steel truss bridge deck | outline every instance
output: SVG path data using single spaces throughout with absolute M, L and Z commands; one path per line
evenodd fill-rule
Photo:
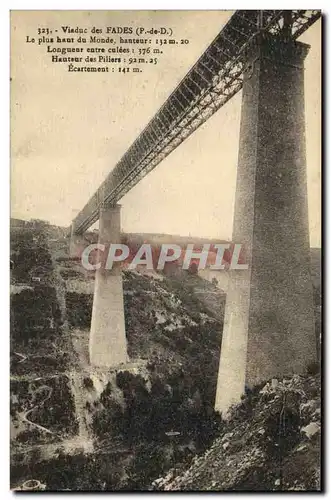
M 311 26 L 321 15 L 321 10 L 291 10 L 287 11 L 271 10 L 237 10 L 231 17 L 225 26 L 182 80 L 138 137 L 112 170 L 95 193 L 73 221 L 73 231 L 80 235 L 99 219 L 99 212 L 101 207 L 115 204 L 146 175 L 153 169 L 193 132 L 239 91 L 242 87 L 247 49 L 258 36 L 268 36 L 288 40 L 295 40 Z

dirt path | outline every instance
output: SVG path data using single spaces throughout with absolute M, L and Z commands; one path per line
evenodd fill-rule
M 36 409 L 44 405 L 46 401 L 50 398 L 53 392 L 53 389 L 48 386 L 44 385 L 39 387 L 38 388 L 35 392 L 35 394 L 39 391 L 43 389 L 47 389 L 49 391 L 47 395 L 44 399 L 29 410 L 25 412 L 18 414 L 18 417 L 21 418 L 21 421 L 25 422 L 31 426 L 32 426 L 43 432 L 44 432 L 48 433 L 52 435 L 56 435 L 56 434 L 45 427 L 32 421 L 28 419 L 28 415 L 30 414 Z

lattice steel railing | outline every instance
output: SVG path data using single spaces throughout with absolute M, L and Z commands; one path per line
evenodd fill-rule
M 73 222 L 74 233 L 82 233 L 98 220 L 100 206 L 107 204 L 115 204 L 143 177 L 154 168 L 194 131 L 241 89 L 245 60 L 246 49 L 256 37 L 264 33 L 280 38 L 295 40 L 321 16 L 321 10 L 302 10 L 280 11 L 275 10 L 253 11 L 239 10 L 234 13 L 221 31 L 186 75 L 110 173 Z

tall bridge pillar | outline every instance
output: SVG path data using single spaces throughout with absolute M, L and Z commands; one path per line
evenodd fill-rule
M 233 234 L 232 240 L 245 245 L 248 258 L 248 271 L 232 271 L 227 297 L 215 409 L 225 413 L 230 405 L 239 401 L 246 385 L 251 387 L 264 380 L 304 372 L 308 364 L 316 360 L 312 284 L 310 274 L 310 251 L 305 148 L 304 83 L 304 60 L 310 47 L 301 43 L 264 40 L 258 42 L 248 55 L 248 64 L 244 75 L 241 123 Z
M 95 285 L 92 314 L 89 349 L 90 355 L 90 363 L 95 366 L 100 367 L 113 367 L 128 361 L 125 328 L 122 278 L 120 266 L 115 263 L 110 271 L 103 266 L 95 272 Z M 120 235 L 121 231 L 120 218 L 120 206 L 119 205 L 109 208 L 102 208 L 100 211 L 99 228 L 99 243 L 104 244 L 108 250 L 110 243 L 120 243 Z

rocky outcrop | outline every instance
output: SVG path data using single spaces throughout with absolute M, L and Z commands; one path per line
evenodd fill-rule
M 296 376 L 281 381 L 273 380 L 247 394 L 239 405 L 232 407 L 228 421 L 224 422 L 223 431 L 206 453 L 193 459 L 191 466 L 185 470 L 171 470 L 165 477 L 155 480 L 151 489 L 171 491 L 175 490 L 188 491 L 206 490 L 223 491 L 251 491 L 268 490 L 297 491 L 320 491 L 320 381 L 318 375 L 304 377 Z

